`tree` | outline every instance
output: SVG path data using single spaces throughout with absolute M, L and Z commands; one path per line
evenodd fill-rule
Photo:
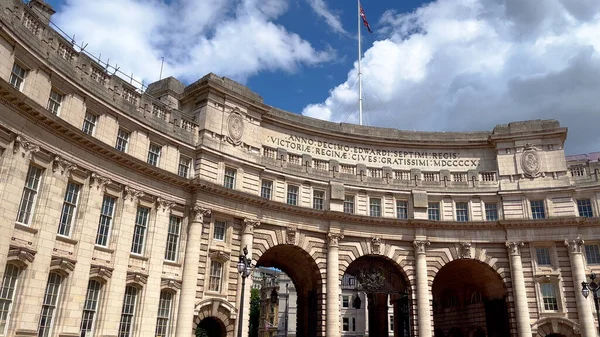
M 258 337 L 258 331 L 260 315 L 260 290 L 253 288 L 251 291 L 250 314 L 249 331 L 249 337 Z

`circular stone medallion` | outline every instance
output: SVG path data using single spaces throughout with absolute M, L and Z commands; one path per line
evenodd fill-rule
M 538 177 L 541 167 L 541 160 L 539 155 L 534 148 L 527 148 L 523 153 L 521 159 L 521 165 L 524 172 L 527 176 L 532 177 Z
M 238 142 L 240 141 L 243 135 L 244 129 L 244 125 L 242 117 L 239 114 L 233 113 L 228 117 L 228 130 L 229 136 L 233 141 Z

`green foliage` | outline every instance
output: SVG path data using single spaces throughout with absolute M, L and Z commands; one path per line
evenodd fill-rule
M 249 337 L 258 337 L 258 332 L 260 313 L 260 290 L 253 288 L 251 291 L 250 314 L 249 331 Z

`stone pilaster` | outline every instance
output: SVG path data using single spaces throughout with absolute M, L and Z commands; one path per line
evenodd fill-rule
M 178 313 L 175 337 L 189 337 L 194 335 L 194 311 L 198 273 L 200 246 L 197 242 L 200 238 L 202 234 L 202 227 L 205 217 L 211 216 L 211 210 L 203 208 L 199 206 L 194 206 L 189 217 L 189 221 L 185 254 L 184 259 L 182 288 L 180 292 Z
M 243 317 L 238 316 L 238 319 L 242 319 L 242 335 L 237 330 L 237 323 L 234 329 L 236 333 L 236 336 L 244 336 L 248 335 L 250 308 L 250 295 L 252 283 L 251 274 L 245 281 L 244 299 L 238 298 L 237 300 L 238 310 L 240 307 L 240 301 L 243 300 L 244 304 Z M 248 258 L 252 259 L 253 245 L 254 229 L 260 225 L 260 220 L 245 218 L 242 223 L 242 233 L 240 249 L 247 248 L 248 252 Z M 242 280 L 240 275 L 238 275 L 237 294 L 241 295 Z M 233 263 L 237 264 L 237 259 Z
M 327 270 L 326 299 L 327 303 L 326 324 L 326 336 L 331 337 L 340 337 L 340 315 L 339 296 L 340 292 L 339 265 L 339 240 L 344 238 L 343 234 L 329 233 L 328 238 L 327 265 Z
M 578 239 L 566 240 L 564 242 L 568 249 L 573 281 L 575 288 L 574 294 L 577 306 L 578 318 L 579 316 L 580 332 L 582 337 L 596 337 L 596 333 L 594 319 L 592 312 L 591 304 L 582 294 L 579 286 L 583 281 L 587 281 L 583 260 L 582 252 L 582 248 L 584 244 L 584 240 L 577 238 Z
M 517 323 L 517 333 L 519 337 L 530 337 L 532 334 L 526 289 L 520 252 L 520 248 L 525 244 L 519 241 L 520 242 L 506 242 L 506 246 L 508 251 L 514 295 L 515 311 Z
M 416 283 L 417 301 L 418 333 L 418 337 L 432 337 L 432 329 L 430 297 L 429 291 L 426 256 L 426 248 L 431 242 L 427 240 L 414 240 L 415 254 Z

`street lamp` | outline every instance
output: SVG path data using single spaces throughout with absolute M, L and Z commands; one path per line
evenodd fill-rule
M 598 320 L 600 323 L 600 312 L 598 302 L 598 290 L 600 289 L 600 285 L 593 280 L 597 277 L 595 273 L 592 273 L 588 276 L 591 281 L 589 283 L 584 281 L 581 283 L 582 287 L 582 293 L 585 298 L 589 297 L 590 290 L 593 294 L 594 302 L 596 310 Z M 600 324 L 599 326 L 599 334 L 600 332 Z
M 238 337 L 242 337 L 242 326 L 243 314 L 244 298 L 245 284 L 245 280 L 250 274 L 251 269 L 251 265 L 252 259 L 247 257 L 248 253 L 247 247 L 243 247 L 243 254 L 244 255 L 240 254 L 239 261 L 237 265 L 237 269 L 240 274 L 242 278 L 242 287 L 240 301 L 240 309 L 238 319 Z

